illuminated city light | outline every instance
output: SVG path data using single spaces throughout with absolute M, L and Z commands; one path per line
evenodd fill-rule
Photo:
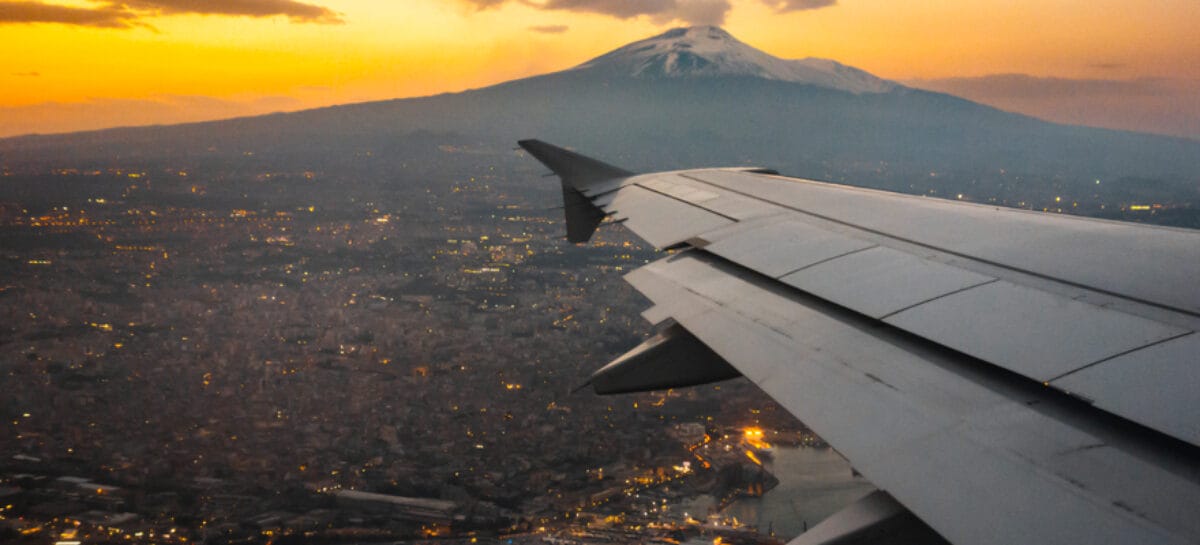
M 743 429 L 743 441 L 754 448 L 759 450 L 763 450 L 772 448 L 770 444 L 763 439 L 765 431 L 757 427 L 747 427 Z

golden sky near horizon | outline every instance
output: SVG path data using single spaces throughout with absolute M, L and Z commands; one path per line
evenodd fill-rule
M 1064 100 L 1033 89 L 1044 78 L 1115 82 L 1134 97 L 1159 92 L 1173 95 L 1159 116 L 1200 120 L 1200 2 L 1194 0 L 1119 1 L 1115 0 L 917 0 L 477 0 L 0 0 L 0 48 L 6 56 L 0 76 L 0 136 L 32 132 L 52 132 L 118 125 L 187 121 L 462 90 L 570 67 L 621 45 L 685 24 L 718 23 L 744 42 L 783 58 L 828 57 L 884 77 L 955 92 L 951 78 L 974 78 L 998 74 L 1029 74 L 1016 91 L 1025 102 Z M 1190 135 L 1191 124 L 1156 131 Z M 197 4 L 220 14 L 195 14 Z

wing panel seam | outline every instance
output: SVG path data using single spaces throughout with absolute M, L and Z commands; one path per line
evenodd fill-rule
M 673 195 L 645 186 L 639 183 L 634 183 L 635 186 L 650 192 L 655 193 L 679 202 L 721 217 L 736 223 L 742 221 L 733 217 L 723 214 Z
M 896 236 L 885 232 L 798 208 L 792 205 L 771 201 L 749 193 L 687 174 L 679 174 L 680 176 L 743 196 L 799 213 L 886 238 L 899 241 L 954 256 L 1064 285 L 1086 290 L 1193 317 L 1200 318 L 1200 312 L 1196 312 L 1089 285 L 1037 272 L 947 249 L 911 239 Z
M 1111 360 L 1121 357 L 1155 346 L 1191 335 L 1196 331 L 1188 331 L 1183 333 L 1139 346 L 1099 359 L 1077 368 L 1060 374 L 1046 380 L 1047 383 L 1052 383 L 1078 372 L 1082 371 Z
M 1000 279 L 992 278 L 992 279 L 951 291 L 907 306 L 889 313 L 880 317 L 879 320 L 883 321 L 898 314 L 937 300 L 973 289 L 996 282 L 1000 281 Z
M 816 266 L 844 257 L 865 251 L 880 247 L 877 243 L 870 246 L 846 252 L 838 255 L 823 259 L 818 261 L 795 269 L 784 273 L 776 277 L 777 279 L 781 279 L 785 277 Z

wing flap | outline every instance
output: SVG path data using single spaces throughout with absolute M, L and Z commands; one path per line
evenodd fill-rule
M 990 543 L 1186 543 L 1200 539 L 1200 524 L 1180 505 L 1200 505 L 1196 473 L 1163 452 L 1150 450 L 1135 438 L 1105 432 L 1089 418 L 1105 418 L 1101 412 L 1062 402 L 1054 391 L 986 371 L 950 352 L 909 336 L 867 325 L 868 318 L 840 310 L 834 305 L 787 292 L 725 264 L 687 253 L 653 263 L 628 275 L 631 283 L 666 310 L 689 307 L 674 318 L 848 457 L 862 473 L 953 542 Z M 949 496 L 937 487 L 941 482 L 953 482 L 955 493 Z
M 782 277 L 784 283 L 875 318 L 880 318 L 919 304 L 959 291 L 994 281 L 992 277 L 925 259 L 885 247 L 874 247 L 823 262 Z
M 1005 281 L 997 281 L 961 291 L 915 306 L 884 319 L 887 323 L 1042 382 L 1046 382 L 1096 362 L 1184 334 L 1186 330 L 1118 311 L 1110 310 Z
M 1192 333 L 1096 364 L 1052 381 L 1053 386 L 1090 398 L 1097 406 L 1116 414 L 1128 415 L 1132 419 L 1194 444 L 1200 444 L 1200 398 L 1197 394 L 1197 387 L 1200 383 L 1200 334 Z
M 773 216 L 759 221 L 733 224 L 724 229 L 704 232 L 700 237 L 705 241 L 704 250 L 715 254 L 772 277 L 779 277 L 818 263 L 875 246 L 872 242 L 825 229 L 789 217 Z

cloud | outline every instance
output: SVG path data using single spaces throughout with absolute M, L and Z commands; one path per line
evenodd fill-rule
M 838 0 L 762 0 L 763 3 L 781 12 L 811 10 L 832 6 L 836 4 Z
M 569 27 L 565 25 L 540 25 L 529 27 L 529 30 L 540 33 L 557 34 L 562 33 L 567 31 Z
M 0 1 L 0 24 L 54 23 L 103 28 L 131 28 L 138 25 L 137 15 L 123 7 L 112 5 L 87 8 L 48 4 L 36 1 Z
M 676 7 L 676 0 L 543 0 L 539 2 L 528 2 L 528 4 L 537 6 L 541 9 L 597 13 L 608 15 L 624 19 L 645 15 L 663 15 Z
M 947 93 L 999 108 L 1061 123 L 1158 133 L 1200 139 L 1200 102 L 1194 99 L 1200 95 L 1200 80 L 1157 78 L 1113 79 L 1076 79 L 1052 77 L 1039 77 L 1022 74 L 994 74 L 976 77 L 912 80 L 903 83 L 914 87 Z
M 343 23 L 338 14 L 326 7 L 289 0 L 114 0 L 111 4 L 124 6 L 142 12 L 154 12 L 164 14 L 197 14 L 260 17 L 285 16 L 295 21 L 322 23 Z
M 665 24 L 678 21 L 693 25 L 718 25 L 723 23 L 727 14 L 731 8 L 730 0 L 459 0 L 480 9 L 493 8 L 515 2 L 541 10 L 601 14 L 623 19 L 647 17 L 657 24 Z
M 711 25 L 722 25 L 731 7 L 729 0 L 692 0 L 690 1 L 678 1 L 672 18 L 686 21 L 692 24 Z
M 602 14 L 621 19 L 644 17 L 659 25 L 680 22 L 691 25 L 722 25 L 732 7 L 732 0 L 454 0 L 482 10 L 515 3 L 543 10 L 563 11 Z M 837 5 L 837 0 L 759 0 L 764 4 L 780 12 L 811 10 Z
M 143 19 L 152 16 L 190 13 L 195 14 L 258 17 L 285 16 L 294 21 L 326 24 L 343 22 L 337 13 L 322 6 L 289 0 L 90 0 L 91 7 L 68 6 L 32 0 L 0 0 L 0 24 L 54 23 L 88 27 L 121 29 L 139 27 L 151 28 Z
M 479 9 L 485 9 L 493 7 L 497 7 L 508 2 L 510 0 L 462 0 L 469 4 L 473 5 Z

